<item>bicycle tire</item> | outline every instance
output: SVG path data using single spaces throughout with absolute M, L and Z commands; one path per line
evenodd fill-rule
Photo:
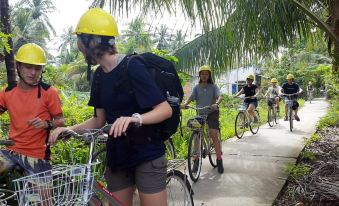
M 0 206 L 4 205 L 9 206 L 12 204 L 8 203 L 13 201 L 13 205 L 18 203 L 15 200 L 16 195 L 15 191 L 10 190 L 6 189 L 0 188 Z
M 199 178 L 201 170 L 202 160 L 202 137 L 198 136 L 201 135 L 200 132 L 196 132 L 194 131 L 191 136 L 189 140 L 188 151 L 188 167 L 189 175 L 192 180 L 192 181 L 197 182 Z M 198 154 L 196 155 L 193 153 L 197 153 L 194 150 L 195 148 L 198 149 Z M 197 168 L 194 168 L 195 164 L 199 164 L 196 166 L 198 167 L 196 171 L 193 171 Z M 198 145 L 196 146 L 195 144 L 197 141 Z M 197 161 L 198 161 L 198 163 L 194 163 Z
M 186 175 L 181 172 L 177 170 L 172 170 L 167 173 L 167 184 L 166 188 L 167 192 L 167 205 L 170 206 L 194 206 L 194 204 L 193 197 L 194 193 Z M 178 184 L 174 186 L 175 182 L 178 182 Z
M 168 160 L 175 159 L 176 159 L 176 154 L 174 144 L 172 139 L 171 137 L 166 141 L 164 142 L 166 149 L 166 156 Z
M 235 133 L 238 139 L 241 139 L 242 138 L 246 128 L 245 127 L 246 122 L 245 120 L 245 116 L 244 112 L 239 112 L 236 117 L 235 122 Z
M 253 134 L 257 134 L 258 130 L 259 132 L 260 122 L 260 116 L 258 111 L 256 110 L 255 109 L 256 116 L 257 114 L 258 122 L 256 123 L 252 122 L 251 124 L 250 122 L 250 130 L 252 133 Z
M 293 129 L 293 113 L 292 109 L 290 109 L 289 114 L 289 120 L 290 130 L 292 133 Z
M 273 127 L 274 125 L 273 110 L 273 109 L 270 105 L 268 108 L 268 120 L 267 120 L 270 127 Z
M 106 164 L 106 150 L 107 150 L 106 146 L 105 146 L 93 154 L 92 161 L 93 162 L 100 161 L 101 163 L 96 167 L 100 167 L 98 169 L 98 175 L 100 179 L 100 181 L 96 180 L 93 184 L 93 189 L 94 193 L 90 200 L 88 204 L 90 206 L 100 206 L 109 204 L 112 206 L 122 206 L 122 205 L 117 198 L 109 194 L 108 195 L 109 191 L 104 188 L 103 184 L 107 184 L 105 183 L 100 183 L 105 181 L 103 175 L 104 177 L 104 172 Z M 101 169 L 100 166 L 101 166 L 103 167 Z
M 211 143 L 210 149 L 208 157 L 209 157 L 209 161 L 212 167 L 215 168 L 217 167 L 217 163 L 216 161 L 217 157 L 215 147 L 212 139 L 210 139 Z M 221 132 L 219 128 L 219 135 L 220 147 L 221 145 Z
M 278 124 L 279 120 L 280 116 L 279 118 L 279 113 L 277 111 L 275 107 L 274 112 L 274 118 L 275 124 Z

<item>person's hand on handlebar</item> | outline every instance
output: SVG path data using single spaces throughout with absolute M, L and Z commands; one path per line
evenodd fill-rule
M 64 127 L 59 127 L 57 128 L 51 132 L 50 137 L 49 135 L 48 143 L 51 145 L 55 144 L 55 143 L 60 135 L 62 133 L 69 130 L 68 128 Z

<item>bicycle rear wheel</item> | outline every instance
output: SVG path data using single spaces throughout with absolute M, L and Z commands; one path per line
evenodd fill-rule
M 270 127 L 273 127 L 274 125 L 273 110 L 273 109 L 270 105 L 268 108 L 268 123 Z
M 167 141 L 163 142 L 165 143 L 166 151 L 166 156 L 168 160 L 171 160 L 176 158 L 176 154 L 174 144 L 172 138 L 170 137 Z
M 241 139 L 244 133 L 246 128 L 245 125 L 246 121 L 245 120 L 245 116 L 244 112 L 239 112 L 236 117 L 235 124 L 235 133 L 238 138 Z
M 167 202 L 168 206 L 194 206 L 193 197 L 194 192 L 193 191 L 189 182 L 186 175 L 185 175 L 181 172 L 177 170 L 172 170 L 167 173 L 167 184 L 166 188 L 167 192 L 167 198 L 168 198 Z
M 198 181 L 200 174 L 201 170 L 202 158 L 202 137 L 199 135 L 202 135 L 202 133 L 194 131 L 191 136 L 189 140 L 188 151 L 188 169 L 190 178 L 195 182 Z
M 260 118 L 259 113 L 256 109 L 255 111 L 255 112 L 257 116 L 258 120 L 259 121 L 250 123 L 250 131 L 253 133 L 251 134 L 256 134 L 258 132 L 260 124 Z

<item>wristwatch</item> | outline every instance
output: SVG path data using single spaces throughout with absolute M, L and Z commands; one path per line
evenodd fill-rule
M 143 120 L 140 114 L 139 113 L 135 113 L 131 116 L 139 119 L 139 122 L 135 123 L 137 127 L 138 127 L 142 126 Z
M 46 121 L 48 126 L 47 129 L 48 130 L 49 130 L 53 129 L 54 125 L 52 120 L 48 120 Z

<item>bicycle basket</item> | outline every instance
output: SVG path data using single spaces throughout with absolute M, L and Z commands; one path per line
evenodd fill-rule
M 15 185 L 15 190 L 19 206 L 31 206 L 46 205 L 50 206 L 63 205 L 85 205 L 91 197 L 95 172 L 88 173 L 87 169 L 91 167 L 91 171 L 95 171 L 95 164 L 88 165 L 61 165 L 53 166 L 54 169 L 31 175 L 14 180 L 13 181 Z
M 243 111 L 247 110 L 248 104 L 244 103 L 245 104 L 241 104 L 238 109 L 239 111 Z
M 192 118 L 187 121 L 187 127 L 191 128 L 192 129 L 202 128 L 202 127 L 205 123 L 205 118 L 204 118 L 200 116 L 195 116 L 197 117 Z

